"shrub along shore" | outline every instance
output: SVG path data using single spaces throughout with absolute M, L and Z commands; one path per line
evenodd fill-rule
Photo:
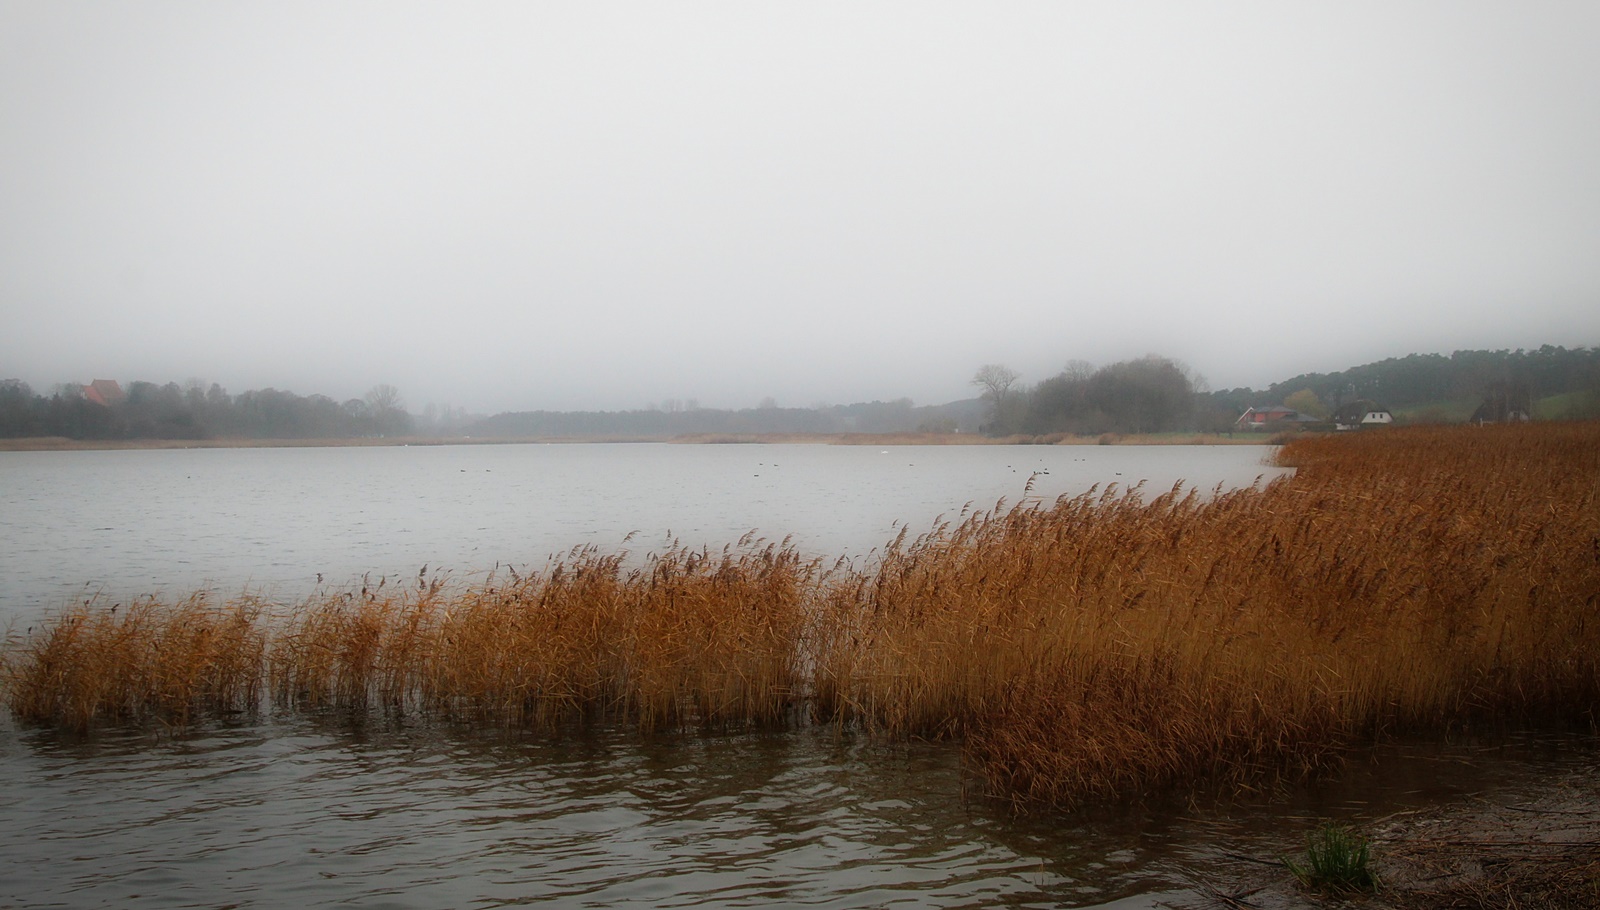
M 1410 428 L 1294 439 L 1277 454 L 1297 475 L 1237 492 L 1103 490 L 1039 506 L 978 513 L 890 543 L 865 564 L 808 562 L 787 544 L 745 541 L 720 552 L 673 547 L 640 560 L 580 548 L 534 575 L 495 575 L 469 587 L 412 582 L 325 592 L 291 606 L 199 593 L 175 602 L 145 599 L 111 608 L 95 600 L 62 611 L 7 641 L 0 663 L 6 705 L 21 723 L 83 730 L 102 723 L 187 722 L 212 713 L 281 709 L 397 712 L 557 735 L 573 723 L 626 723 L 646 731 L 838 722 L 893 737 L 957 737 L 992 792 L 1023 807 L 1062 806 L 1207 782 L 1246 787 L 1332 767 L 1347 747 L 1390 732 L 1492 722 L 1594 725 L 1600 674 L 1600 422 L 1468 428 Z

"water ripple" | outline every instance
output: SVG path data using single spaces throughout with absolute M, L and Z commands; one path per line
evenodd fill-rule
M 1531 780 L 1562 759 L 1560 750 L 1486 766 L 1476 754 L 1441 784 L 1439 752 L 1384 758 L 1384 794 L 1353 770 L 1347 785 L 1302 794 L 1299 800 L 1222 808 L 1197 821 L 1195 805 L 1133 807 L 1023 820 L 966 800 L 958 751 L 944 744 L 885 745 L 823 729 L 777 734 L 655 737 L 608 731 L 526 742 L 448 728 L 359 725 L 349 719 L 288 716 L 172 737 L 112 731 L 85 740 L 16 728 L 0 719 L 0 844 L 0 906 L 234 907 L 495 907 L 542 903 L 579 907 L 1048 907 L 1101 905 L 1145 907 L 1183 885 L 1182 865 L 1205 863 L 1221 831 L 1261 856 L 1285 849 L 1303 833 L 1301 818 L 1367 812 Z
M 43 732 L 3 730 L 0 769 L 12 784 L 0 798 L 0 850 L 11 860 L 0 873 L 0 889 L 23 906 L 299 906 L 488 907 L 550 902 L 573 906 L 749 907 L 782 904 L 813 907 L 1059 905 L 1066 877 L 1041 874 L 1046 859 L 1019 853 L 987 836 L 962 804 L 959 758 L 949 745 L 885 747 L 823 732 L 644 739 L 613 732 L 524 744 L 435 729 L 353 729 L 313 718 L 274 718 L 254 727 L 218 728 L 175 739 L 114 732 L 81 741 Z

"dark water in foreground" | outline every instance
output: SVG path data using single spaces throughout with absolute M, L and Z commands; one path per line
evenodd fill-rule
M 1389 747 L 1381 757 L 1356 756 L 1338 781 L 1275 796 L 1218 803 L 1177 801 L 1020 819 L 973 794 L 954 745 L 886 744 L 823 727 L 783 733 L 654 737 L 604 730 L 535 741 L 435 727 L 300 716 L 170 735 L 111 731 L 86 740 L 5 728 L 0 738 L 0 907 L 494 907 L 539 904 L 567 907 L 1145 907 L 1195 894 L 1188 886 L 1227 853 L 1274 858 L 1294 851 L 1318 818 L 1363 820 L 1473 797 L 1514 805 L 1551 775 L 1596 765 L 1593 741 L 1519 738 L 1483 745 Z
M 957 752 L 947 745 L 876 745 L 830 731 L 641 739 L 631 734 L 590 734 L 555 742 L 516 742 L 424 728 L 379 730 L 303 719 L 154 741 L 147 735 L 110 735 L 77 744 L 41 734 L 7 735 L 0 759 L 7 794 L 0 798 L 0 892 L 26 905 L 158 907 L 239 906 L 488 907 L 550 902 L 560 906 L 716 906 L 913 907 L 1054 906 L 1159 890 L 1171 882 L 1148 862 L 1171 849 L 1128 828 L 1033 830 L 964 800 Z
M 1295 849 L 1318 818 L 1363 819 L 1473 797 L 1513 802 L 1554 774 L 1596 763 L 1592 741 L 1514 739 L 1495 745 L 1390 749 L 1377 764 L 1358 756 L 1338 782 L 1228 806 L 1180 801 L 1020 819 L 977 797 L 954 744 L 885 744 L 823 728 L 771 734 L 642 737 L 620 730 L 529 741 L 435 726 L 295 716 L 184 731 L 103 731 L 86 740 L 17 728 L 0 715 L 0 908 L 17 907 L 720 907 L 1048 907 L 1110 905 L 1129 910 L 1188 895 L 1192 875 L 1228 852 L 1272 857 Z M 870 552 L 906 525 L 919 534 L 937 517 L 1022 496 L 1031 475 L 1040 498 L 1147 479 L 1152 494 L 1183 478 L 1205 490 L 1273 476 L 1261 448 L 680 446 L 491 446 L 424 449 L 207 450 L 164 452 L 0 453 L 0 628 L 98 590 L 110 598 L 211 586 L 226 595 L 247 587 L 290 601 L 311 591 L 318 573 L 337 586 L 368 572 L 414 578 L 422 562 L 466 580 L 500 562 L 534 567 L 575 543 L 646 551 L 670 536 L 716 548 L 752 530 L 822 558 Z

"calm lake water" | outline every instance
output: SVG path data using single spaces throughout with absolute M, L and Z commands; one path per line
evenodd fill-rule
M 1592 760 L 1592 751 L 1516 742 L 1487 762 L 1480 752 L 1396 754 L 1321 786 L 1247 804 L 1206 807 L 1188 802 L 1021 820 L 975 796 L 954 744 L 887 744 L 828 728 L 761 734 L 645 737 L 619 730 L 530 739 L 342 716 L 274 715 L 183 731 L 102 731 L 86 739 L 0 725 L 0 907 L 493 907 L 535 904 L 581 907 L 1142 907 L 1192 894 L 1188 869 L 1211 867 L 1226 850 L 1272 856 L 1295 849 L 1312 818 L 1366 817 L 1478 793 L 1512 793 L 1554 768 Z M 424 562 L 466 581 L 503 562 L 531 568 L 577 544 L 642 553 L 671 538 L 718 548 L 751 531 L 824 558 L 867 554 L 907 525 L 917 534 L 943 516 L 1031 493 L 1046 498 L 1145 479 L 1152 494 L 1183 478 L 1205 490 L 1275 477 L 1260 447 L 915 447 L 574 445 L 19 453 L 0 453 L 0 615 L 20 623 L 96 590 L 109 597 L 248 589 L 292 601 L 324 583 L 346 585 L 364 573 L 414 576 Z
M 228 595 L 246 588 L 290 601 L 310 593 L 319 573 L 327 584 L 344 585 L 366 573 L 414 578 L 423 565 L 468 581 L 501 563 L 536 569 L 578 544 L 643 553 L 673 537 L 688 545 L 721 548 L 751 531 L 775 541 L 788 536 L 809 556 L 861 555 L 893 538 L 902 522 L 921 534 L 940 516 L 1019 500 L 1034 477 L 1033 496 L 1048 498 L 1115 483 L 1125 487 L 1143 480 L 1153 495 L 1183 479 L 1203 490 L 1247 485 L 1285 472 L 1262 463 L 1269 449 L 1259 446 L 1104 447 L 728 445 L 614 444 L 155 450 L 0 454 L 0 616 L 23 617 L 99 590 L 117 599 L 157 592 L 173 596 L 206 586 Z

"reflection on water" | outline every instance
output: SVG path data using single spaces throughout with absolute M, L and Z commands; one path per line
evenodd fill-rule
M 1146 849 L 1131 828 L 1024 833 L 984 806 L 964 799 L 957 751 L 947 744 L 880 745 L 824 728 L 787 733 L 653 738 L 605 732 L 527 743 L 421 728 L 371 728 L 303 719 L 152 740 L 151 734 L 105 734 L 81 743 L 42 733 L 7 734 L 0 766 L 8 784 L 0 801 L 0 892 L 30 901 L 163 907 L 256 901 L 317 906 L 352 901 L 368 907 L 494 906 L 553 900 L 563 906 L 740 906 L 788 904 L 841 908 L 900 906 L 1056 906 L 1158 890 L 1174 880 L 1140 859 Z
M 563 906 L 1061 907 L 1123 901 L 1151 907 L 1156 896 L 1183 891 L 1188 869 L 1207 868 L 1228 852 L 1274 857 L 1292 850 L 1316 818 L 1366 819 L 1479 793 L 1514 792 L 1559 769 L 1594 763 L 1594 742 L 1572 738 L 1500 740 L 1495 747 L 1389 747 L 1379 763 L 1357 757 L 1340 780 L 1256 800 L 1148 802 L 1071 814 L 1017 818 L 969 793 L 955 745 L 922 743 L 888 745 L 826 727 L 779 733 L 652 737 L 607 730 L 525 740 L 446 728 L 300 716 L 176 735 L 108 731 L 85 741 L 8 727 L 0 732 L 0 855 L 0 892 L 25 906 L 241 906 L 486 907 L 548 902 Z
M 1367 819 L 1476 794 L 1517 794 L 1566 769 L 1595 767 L 1593 739 L 1509 739 L 1492 746 L 1388 747 L 1378 762 L 1358 755 L 1338 781 L 1256 800 L 1208 803 L 1183 799 L 1021 819 L 975 797 L 954 744 L 887 744 L 822 727 L 775 734 L 655 736 L 605 730 L 528 741 L 437 726 L 292 715 L 179 732 L 105 731 L 85 740 L 0 726 L 0 906 L 485 907 L 539 903 L 572 906 L 1152 907 L 1160 895 L 1185 892 L 1189 868 L 1213 868 L 1231 852 L 1272 857 L 1294 850 L 1315 819 Z M 865 552 L 894 536 L 899 521 L 924 531 L 938 515 L 1021 496 L 1031 476 L 1041 497 L 1145 479 L 1156 493 L 1182 477 L 1205 491 L 1279 473 L 1260 464 L 1263 449 L 1078 447 L 849 448 L 809 446 L 499 446 L 426 449 L 205 450 L 190 452 L 0 453 L 0 627 L 91 587 L 119 596 L 212 583 L 226 594 L 254 584 L 293 598 L 323 572 L 334 585 L 367 571 L 414 573 L 425 562 L 469 575 L 503 561 L 526 565 L 578 543 L 615 551 L 637 529 L 642 550 L 666 534 L 716 547 L 754 528 L 820 556 Z

